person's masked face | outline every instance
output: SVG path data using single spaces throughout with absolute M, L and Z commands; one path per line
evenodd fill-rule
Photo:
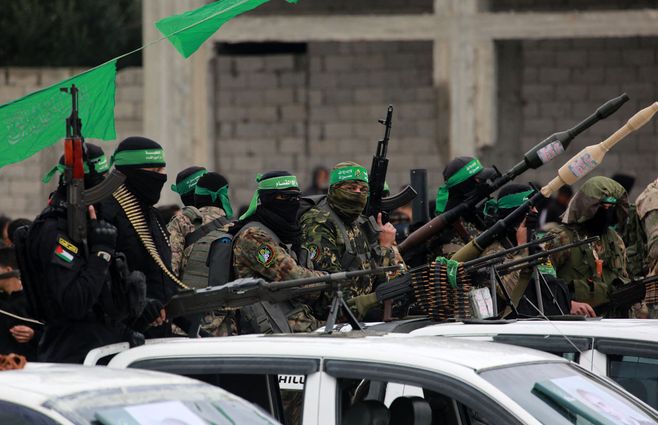
M 126 171 L 126 186 L 143 202 L 147 205 L 152 206 L 159 201 L 162 189 L 167 179 L 164 167 L 160 168 L 146 168 Z
M 359 181 L 348 181 L 332 186 L 329 191 L 328 201 L 333 208 L 343 217 L 348 221 L 352 222 L 358 218 L 363 212 L 368 200 L 369 188 L 367 183 Z
M 593 217 L 583 223 L 587 233 L 591 235 L 601 235 L 605 233 L 610 226 L 614 226 L 617 222 L 616 206 L 609 204 L 601 204 Z
M 287 221 L 291 223 L 296 223 L 297 219 L 297 214 L 300 207 L 300 192 L 297 190 L 289 190 L 285 191 L 278 191 L 267 196 L 262 196 L 261 200 L 263 207 Z

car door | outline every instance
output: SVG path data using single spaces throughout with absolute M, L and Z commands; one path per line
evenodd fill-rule
M 389 415 L 386 419 L 382 416 L 383 423 L 394 425 L 401 423 L 430 423 L 434 425 L 449 425 L 520 424 L 519 420 L 486 394 L 464 381 L 432 371 L 397 365 L 346 360 L 324 359 L 323 369 L 327 376 L 321 390 L 320 425 L 352 425 L 360 423 L 363 417 L 375 417 L 375 423 L 380 415 Z M 331 397 L 336 401 L 332 404 Z
M 133 363 L 128 367 L 167 372 L 185 376 L 218 386 L 260 407 L 282 423 L 288 425 L 300 425 L 303 418 L 316 416 L 317 404 L 310 400 L 317 400 L 319 391 L 318 373 L 320 369 L 320 359 L 308 358 L 275 358 L 207 356 L 209 357 L 172 357 L 144 359 Z
M 597 338 L 594 342 L 594 349 L 600 354 L 604 364 L 599 363 L 598 368 L 605 370 L 606 375 L 629 392 L 655 409 L 658 409 L 658 344 L 653 342 L 608 338 Z

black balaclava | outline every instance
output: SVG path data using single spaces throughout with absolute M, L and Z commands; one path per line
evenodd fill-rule
M 588 235 L 602 235 L 607 232 L 608 227 L 615 225 L 617 222 L 617 215 L 616 206 L 612 205 L 608 208 L 599 207 L 593 217 L 583 223 L 583 227 Z
M 514 183 L 509 183 L 499 190 L 497 200 L 500 201 L 504 197 L 509 195 L 531 191 L 532 189 L 529 185 Z M 512 228 L 507 229 L 507 239 L 514 245 L 516 245 L 516 232 L 522 222 L 518 222 L 513 224 Z M 516 209 L 516 207 L 512 208 L 498 208 L 496 214 L 497 221 L 498 220 L 504 219 Z
M 101 160 L 107 163 L 107 159 L 102 148 L 92 143 L 85 142 L 85 160 L 89 171 L 84 173 L 84 183 L 85 189 L 91 188 L 101 183 L 107 174 L 107 171 L 98 173 L 95 166 L 98 161 Z M 66 189 L 64 182 L 63 175 L 60 175 L 58 186 L 56 192 L 62 199 L 66 199 Z M 59 160 L 59 164 L 63 165 L 66 162 L 63 154 Z M 50 175 L 47 180 L 43 181 L 49 181 Z
M 297 218 L 298 211 L 300 206 L 300 200 L 275 200 L 277 194 L 295 195 L 299 196 L 301 192 L 297 189 L 286 189 L 284 190 L 258 190 L 260 202 L 254 214 L 239 221 L 232 227 L 230 232 L 235 235 L 249 222 L 256 221 L 263 223 L 279 237 L 283 243 L 292 244 L 295 251 L 299 251 L 301 231 Z M 286 171 L 274 171 L 263 174 L 260 180 L 264 180 L 276 177 L 291 176 L 292 174 Z
M 154 168 L 167 166 L 163 159 L 152 160 L 146 159 L 142 162 L 125 165 L 116 160 L 115 165 L 117 169 L 126 175 L 125 185 L 127 189 L 137 197 L 140 202 L 147 206 L 153 206 L 159 201 L 162 189 L 165 183 L 167 178 L 166 174 L 153 171 L 142 170 L 141 168 Z M 134 136 L 124 139 L 118 146 L 114 155 L 126 151 L 138 151 L 149 150 L 156 151 L 163 149 L 157 142 L 147 138 Z
M 214 192 L 229 184 L 227 180 L 224 176 L 214 172 L 208 172 L 199 179 L 197 186 Z M 209 206 L 225 209 L 219 197 L 218 197 L 213 201 L 211 195 L 204 195 L 194 194 L 193 197 L 194 201 L 193 205 L 198 208 Z
M 204 167 L 196 166 L 192 166 L 187 168 L 186 168 L 177 174 L 176 179 L 176 185 L 180 184 L 184 180 L 194 174 L 206 170 Z M 182 202 L 184 206 L 190 206 L 195 205 L 194 186 L 187 192 L 183 193 L 177 192 L 180 196 Z

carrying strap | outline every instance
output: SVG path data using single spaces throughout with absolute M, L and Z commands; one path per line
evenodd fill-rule
M 180 280 L 165 264 L 160 255 L 151 236 L 149 228 L 140 206 L 135 196 L 126 189 L 125 185 L 121 185 L 112 195 L 122 209 L 145 249 L 149 255 L 160 269 L 174 282 L 182 289 L 191 289 L 187 285 Z
M 185 238 L 184 249 L 195 243 L 213 231 L 218 230 L 230 223 L 229 220 L 222 216 L 203 225 L 199 227 L 192 232 L 186 235 Z
M 350 270 L 355 261 L 359 255 L 357 254 L 356 249 L 344 223 L 340 217 L 336 213 L 328 204 L 326 197 L 315 206 L 320 210 L 328 213 L 345 243 L 346 250 L 341 259 L 341 268 L 344 270 Z M 367 258 L 363 259 L 367 262 Z

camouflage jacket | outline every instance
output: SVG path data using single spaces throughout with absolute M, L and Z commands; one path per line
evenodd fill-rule
M 271 282 L 326 275 L 323 271 L 316 271 L 302 266 L 297 262 L 296 257 L 287 246 L 274 239 L 268 231 L 255 226 L 244 227 L 236 237 L 233 244 L 233 270 L 236 278 L 250 277 L 261 278 Z M 294 332 L 309 332 L 319 327 L 319 322 L 313 315 L 310 308 L 304 304 L 315 300 L 320 294 L 311 294 L 307 297 L 291 302 L 291 308 L 287 313 L 289 325 Z
M 339 217 L 322 207 L 313 207 L 300 218 L 303 235 L 303 244 L 308 251 L 315 269 L 333 273 L 345 270 L 366 270 L 376 267 L 382 267 L 404 263 L 396 247 L 390 248 L 383 248 L 378 245 L 372 246 L 363 231 L 358 220 L 350 224 L 342 222 L 338 223 Z M 359 295 L 371 293 L 377 282 L 375 277 L 366 277 L 355 279 L 349 287 L 343 290 L 346 299 Z M 327 307 L 330 300 L 324 299 L 319 307 L 323 308 Z M 341 231 L 340 227 L 344 227 L 345 231 Z
M 653 275 L 658 274 L 658 179 L 648 185 L 646 189 L 640 194 L 636 201 L 637 211 L 638 215 L 641 220 L 643 229 L 646 236 L 646 247 L 647 257 L 646 259 L 648 275 Z
M 225 212 L 220 208 L 211 206 L 201 207 L 200 209 L 190 206 L 186 206 L 181 213 L 174 216 L 167 226 L 170 236 L 170 241 L 172 253 L 172 270 L 179 278 L 186 266 L 186 262 L 192 249 L 192 245 L 185 248 L 185 237 L 197 228 L 210 222 L 220 217 L 226 217 Z M 229 226 L 227 225 L 224 230 L 227 231 Z
M 428 262 L 435 261 L 436 258 L 442 256 L 446 258 L 450 258 L 471 240 L 477 236 L 480 232 L 475 225 L 465 220 L 459 220 L 469 237 L 467 241 L 451 226 L 444 230 L 438 235 L 428 241 Z
M 614 284 L 624 284 L 630 281 L 627 270 L 626 251 L 623 240 L 612 228 L 608 228 L 599 241 L 589 245 L 583 245 L 556 253 L 551 256 L 551 260 L 557 272 L 557 277 L 564 280 L 573 292 L 573 300 L 581 302 L 585 302 L 593 306 L 597 306 L 603 304 L 609 300 L 609 296 Z M 563 224 L 548 232 L 554 234 L 558 237 L 547 243 L 547 249 L 552 249 L 587 237 L 578 225 Z M 602 261 L 601 273 L 597 272 L 596 259 Z

